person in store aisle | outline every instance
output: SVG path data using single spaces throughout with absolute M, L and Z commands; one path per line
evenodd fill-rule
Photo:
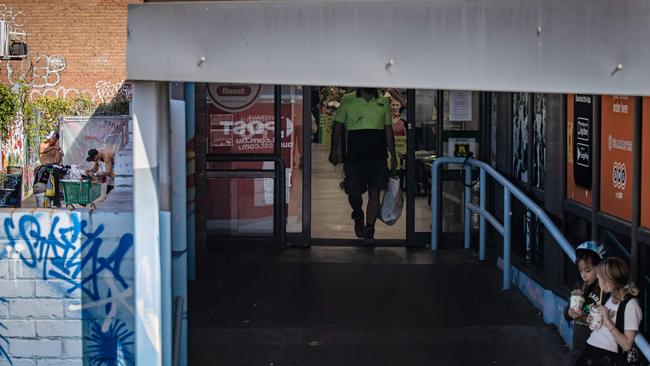
M 355 91 L 347 94 L 343 97 L 334 119 L 329 160 L 334 166 L 343 162 L 345 175 L 344 186 L 352 212 L 351 217 L 354 222 L 354 231 L 356 236 L 363 239 L 368 246 L 374 244 L 375 223 L 378 216 L 380 205 L 380 191 L 385 189 L 388 182 L 387 149 L 391 156 L 391 170 L 395 173 L 397 157 L 395 151 L 395 144 L 389 99 L 378 93 L 377 88 L 360 88 Z M 347 149 L 344 160 L 342 154 L 341 138 L 345 127 L 347 131 Z M 368 191 L 368 201 L 364 215 L 362 194 Z

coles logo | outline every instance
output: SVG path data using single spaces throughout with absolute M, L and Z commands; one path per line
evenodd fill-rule
M 626 167 L 624 163 L 618 162 L 614 162 L 612 174 L 613 184 L 614 187 L 621 190 L 624 190 L 626 185 Z
M 261 89 L 261 85 L 257 84 L 212 84 L 208 84 L 208 92 L 212 102 L 218 106 L 222 110 L 230 112 L 237 112 L 247 109 L 255 103 L 260 95 Z

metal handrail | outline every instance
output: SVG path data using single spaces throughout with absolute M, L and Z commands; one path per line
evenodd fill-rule
M 469 250 L 471 237 L 471 213 L 475 212 L 480 216 L 479 233 L 479 260 L 485 260 L 486 244 L 485 223 L 486 219 L 503 237 L 503 290 L 510 290 L 512 282 L 511 277 L 511 196 L 515 196 L 531 212 L 535 214 L 560 247 L 571 260 L 575 262 L 575 250 L 543 209 L 527 196 L 511 182 L 492 167 L 486 163 L 472 158 L 452 157 L 439 157 L 432 164 L 431 206 L 432 212 L 431 251 L 437 251 L 439 236 L 439 169 L 444 164 L 462 164 L 465 170 L 464 219 L 464 248 Z M 497 219 L 486 209 L 486 172 L 502 186 L 504 195 L 503 224 L 499 223 Z M 480 169 L 480 192 L 479 207 L 471 202 L 472 190 L 471 178 L 472 174 L 472 166 Z M 635 340 L 636 344 L 647 359 L 650 359 L 650 345 L 643 335 L 637 333 Z

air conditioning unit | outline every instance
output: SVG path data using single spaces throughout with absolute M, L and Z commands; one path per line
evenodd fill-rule
M 8 59 L 21 59 L 27 56 L 28 52 L 26 39 L 28 34 L 21 32 L 14 32 L 5 21 L 0 21 L 0 58 L 7 60 Z

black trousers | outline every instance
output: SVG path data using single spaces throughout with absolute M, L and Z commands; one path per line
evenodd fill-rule
M 577 359 L 576 366 L 620 366 L 621 356 L 617 353 L 613 352 L 592 346 L 587 344 L 585 349 L 581 356 Z

